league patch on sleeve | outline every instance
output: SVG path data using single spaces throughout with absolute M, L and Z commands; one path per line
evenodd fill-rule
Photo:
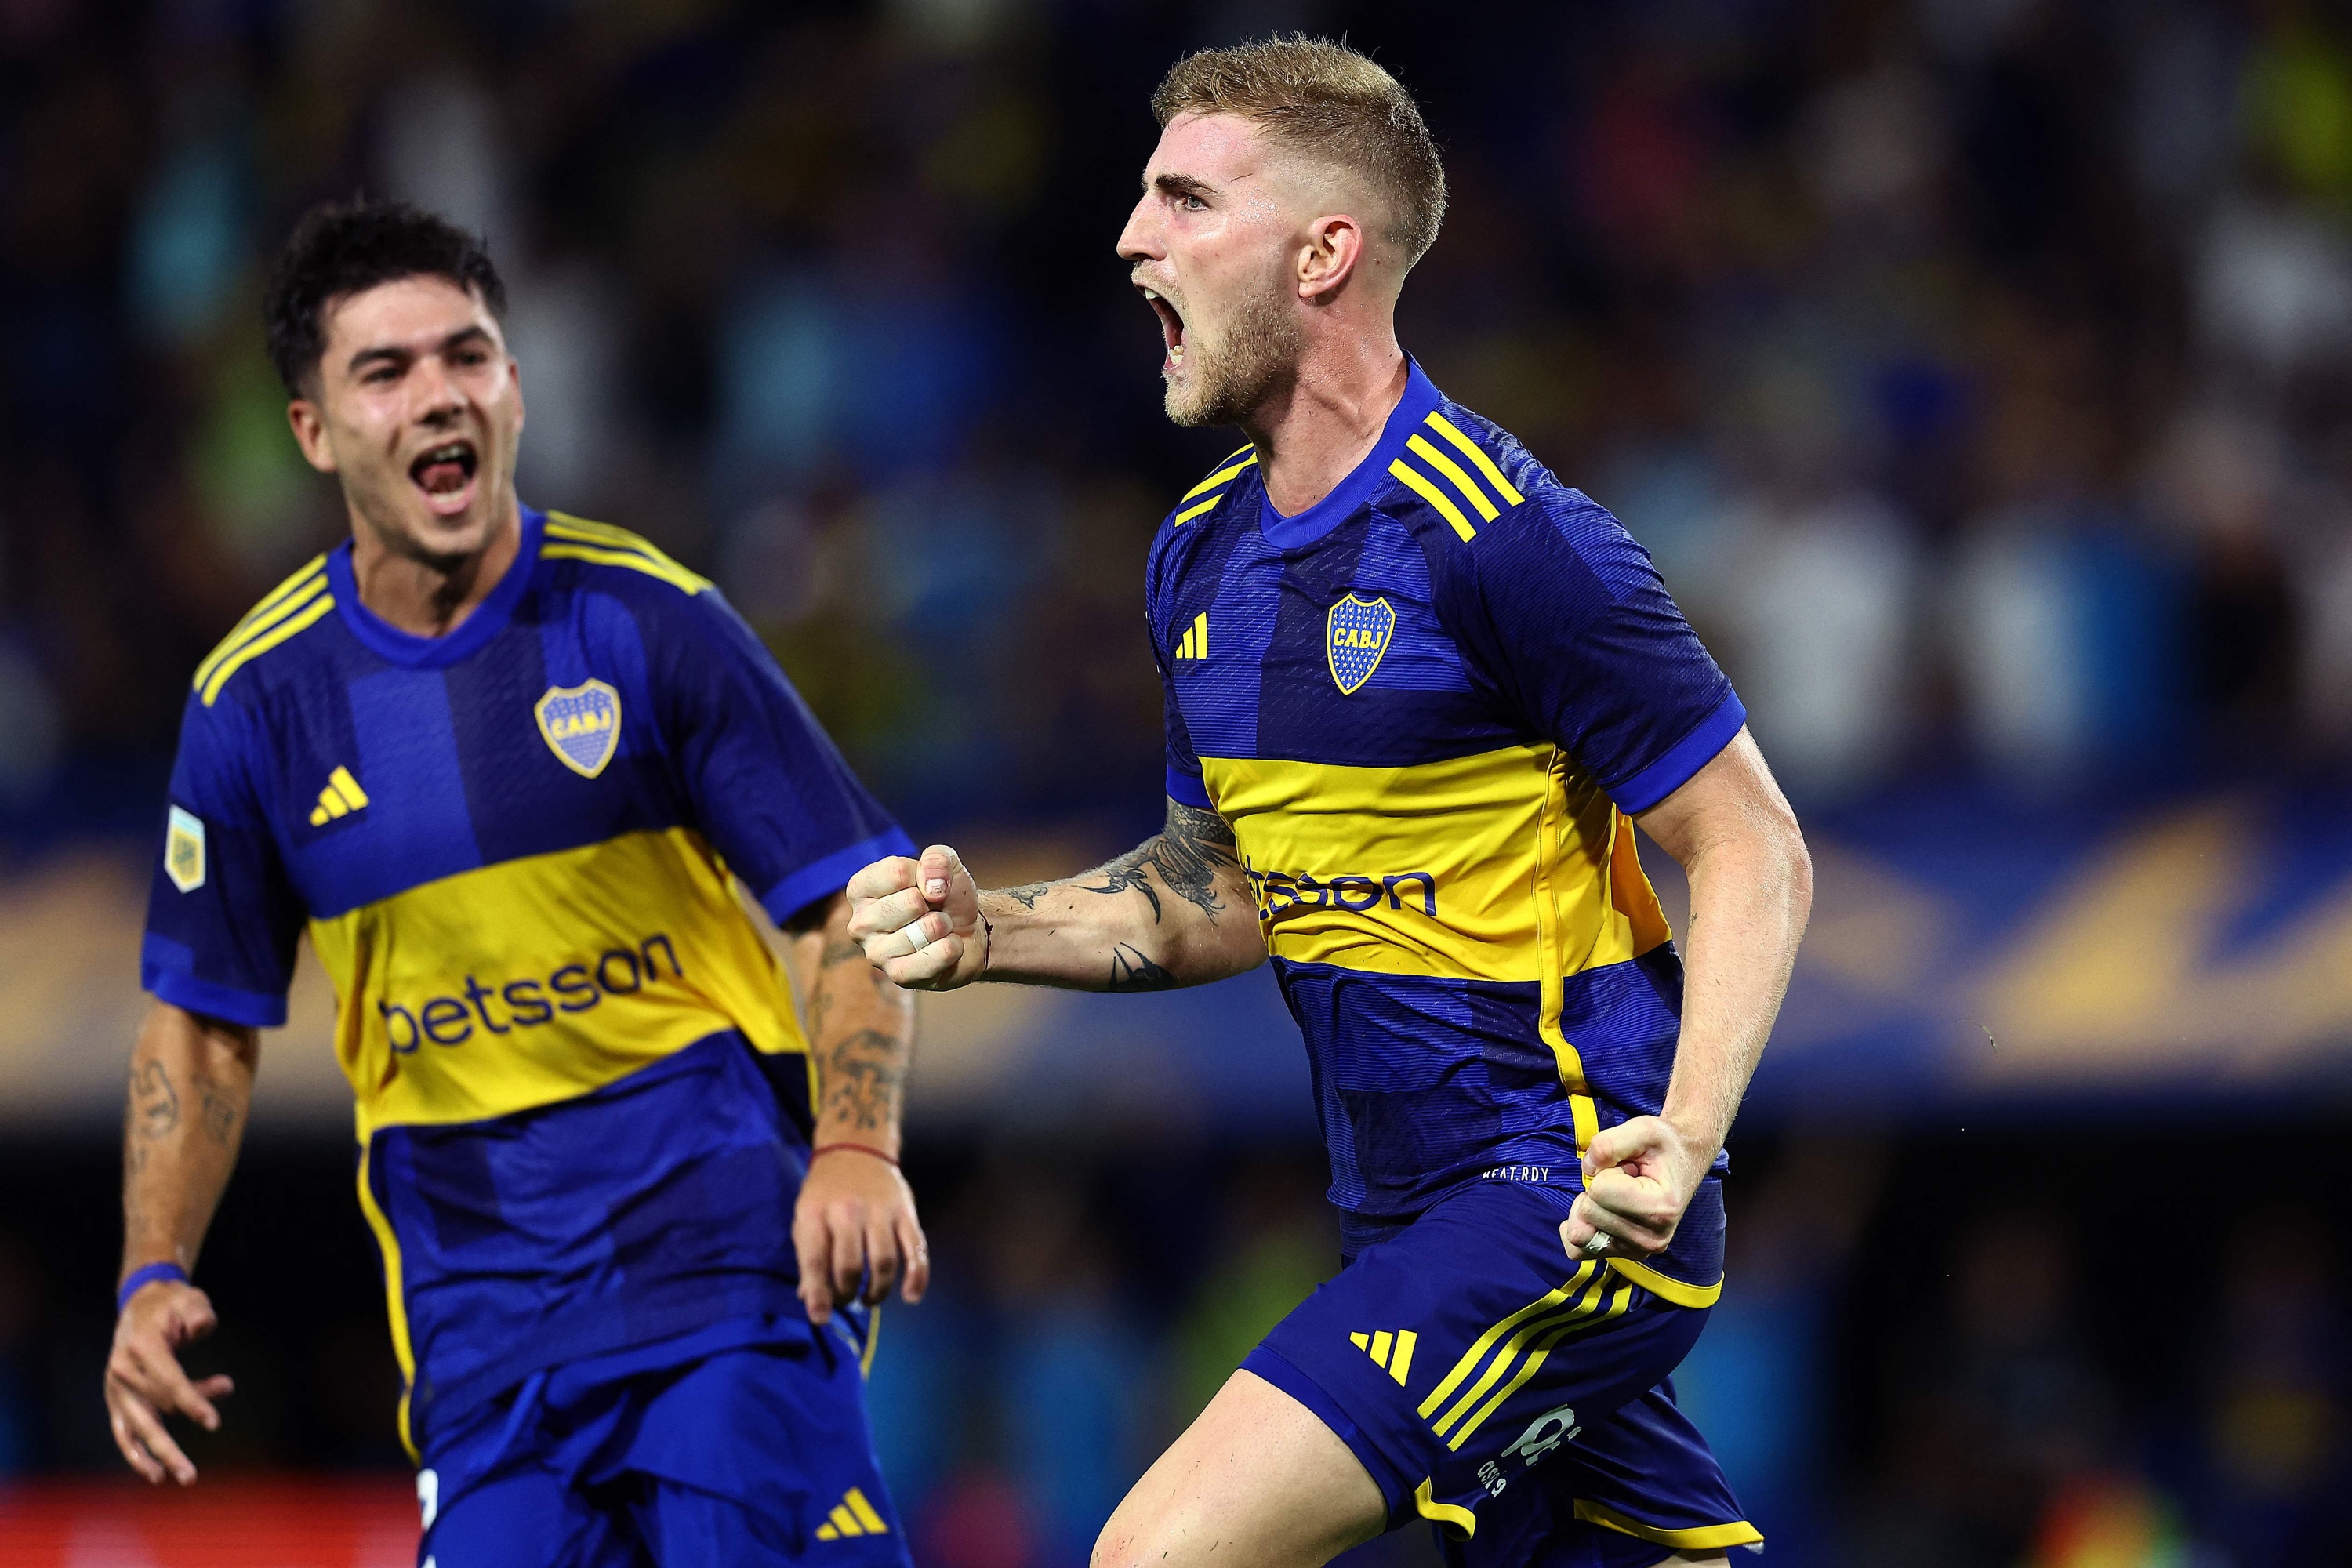
M 175 805 L 170 808 L 164 860 L 166 874 L 176 888 L 184 893 L 194 891 L 205 883 L 206 873 L 205 828 L 202 819 Z

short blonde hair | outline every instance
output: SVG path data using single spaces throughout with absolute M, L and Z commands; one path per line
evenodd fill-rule
M 1192 53 L 1176 62 L 1151 98 L 1153 111 L 1162 128 L 1182 114 L 1231 114 L 1255 125 L 1278 145 L 1326 159 L 1363 176 L 1391 206 L 1391 240 L 1402 250 L 1407 268 L 1418 262 L 1436 238 L 1446 203 L 1445 179 L 1438 150 L 1412 98 L 1386 69 L 1343 43 L 1296 34 Z

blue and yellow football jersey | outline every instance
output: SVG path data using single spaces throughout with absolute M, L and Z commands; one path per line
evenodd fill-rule
M 542 1368 L 740 1317 L 800 1314 L 790 1221 L 810 1129 L 811 1069 L 786 977 L 736 894 L 739 880 L 779 922 L 840 889 L 859 865 L 913 847 L 852 774 L 763 647 L 710 585 L 625 531 L 525 509 L 520 555 L 484 602 L 449 636 L 424 639 L 391 627 L 359 601 L 347 544 L 310 563 L 263 600 L 199 668 L 186 708 L 142 960 L 147 989 L 189 1010 L 254 1026 L 282 1025 L 297 942 L 306 927 L 339 998 L 334 1047 L 356 1094 L 360 1202 L 383 1247 L 394 1343 L 408 1383 L 403 1434 Z
M 1274 511 L 1245 447 L 1188 492 L 1160 529 L 1150 559 L 1147 610 L 1167 692 L 1168 794 L 1221 815 L 1234 829 L 1280 985 L 1304 1036 L 1351 1253 L 1478 1178 L 1576 1184 L 1579 1152 L 1601 1127 L 1661 1108 L 1677 1040 L 1682 974 L 1666 921 L 1639 862 L 1629 816 L 1657 805 L 1717 753 L 1746 722 L 1739 701 L 1662 585 L 1645 552 L 1601 507 L 1559 482 L 1507 434 L 1443 396 L 1417 367 L 1373 452 L 1320 503 L 1293 518 Z M 1711 1301 L 1722 1278 L 1720 1184 L 1708 1179 L 1663 1259 L 1618 1267 L 1664 1296 L 1691 1305 Z

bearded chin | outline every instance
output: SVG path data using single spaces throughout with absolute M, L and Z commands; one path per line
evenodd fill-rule
M 1229 330 L 1192 349 L 1193 373 L 1188 384 L 1169 377 L 1163 405 L 1171 423 L 1188 428 L 1239 424 L 1286 388 L 1295 375 L 1303 334 L 1277 299 L 1261 296 L 1254 300 Z

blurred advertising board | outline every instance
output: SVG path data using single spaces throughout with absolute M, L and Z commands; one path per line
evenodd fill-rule
M 380 1478 L 314 1480 L 208 1477 L 188 1490 L 147 1487 L 134 1480 L 0 1483 L 0 1568 L 415 1568 L 419 1533 L 417 1503 L 410 1477 L 395 1474 Z

